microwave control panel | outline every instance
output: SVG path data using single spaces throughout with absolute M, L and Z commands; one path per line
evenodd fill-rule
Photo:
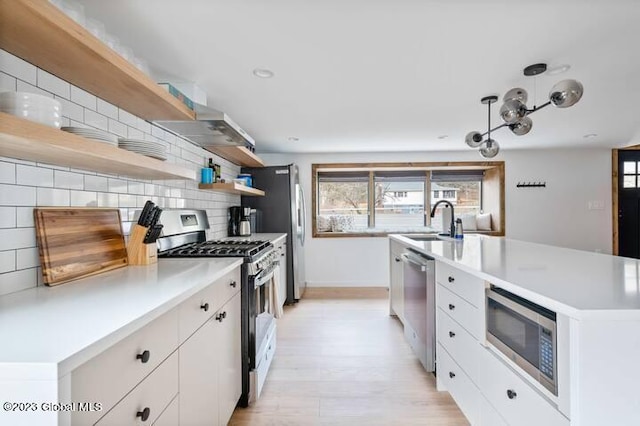
M 552 333 L 550 330 L 540 327 L 540 364 L 539 368 L 542 373 L 550 379 L 554 380 L 554 361 Z

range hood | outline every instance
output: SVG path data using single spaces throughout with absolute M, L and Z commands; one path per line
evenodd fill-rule
M 154 123 L 195 143 L 206 149 L 210 146 L 255 146 L 254 140 L 241 128 L 224 113 L 199 104 L 194 104 L 194 108 L 196 115 L 195 121 L 165 121 L 167 120 L 155 121 Z

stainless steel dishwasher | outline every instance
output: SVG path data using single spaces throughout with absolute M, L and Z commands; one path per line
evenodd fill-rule
M 436 347 L 435 330 L 435 259 L 407 248 L 401 256 L 403 264 L 404 308 L 405 315 L 404 332 L 406 338 L 425 369 L 430 372 L 435 371 L 435 351 Z

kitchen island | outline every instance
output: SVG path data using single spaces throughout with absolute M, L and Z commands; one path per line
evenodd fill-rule
M 438 377 L 438 388 L 449 391 L 472 424 L 493 425 L 500 424 L 531 425 L 540 424 L 569 425 L 636 424 L 640 414 L 640 398 L 635 390 L 640 376 L 640 280 L 640 264 L 637 260 L 488 236 L 466 235 L 463 240 L 441 239 L 419 241 L 393 234 L 390 238 L 392 250 L 392 314 L 394 303 L 394 284 L 393 269 L 399 250 L 411 250 L 436 259 L 436 322 Z M 548 391 L 511 360 L 487 341 L 485 291 L 491 284 L 554 312 L 557 318 L 557 394 Z
M 129 266 L 54 287 L 39 287 L 0 297 L 0 339 L 3 343 L 0 353 L 0 399 L 3 403 L 28 405 L 11 405 L 0 411 L 0 423 L 18 425 L 93 424 L 104 416 L 106 423 L 116 423 L 130 415 L 136 418 L 135 404 L 144 400 L 158 403 L 146 411 L 140 406 L 140 417 L 156 421 L 162 413 L 168 424 L 178 419 L 178 381 L 191 375 L 204 375 L 206 372 L 188 371 L 201 365 L 183 365 L 182 360 L 207 350 L 201 344 L 191 344 L 207 331 L 209 322 L 219 313 L 230 311 L 218 320 L 220 328 L 233 323 L 228 350 L 240 352 L 240 336 L 239 287 L 241 259 L 229 258 L 209 259 L 160 259 L 157 264 L 146 266 Z M 213 351 L 219 353 L 224 341 L 210 342 Z M 225 412 L 229 417 L 239 396 L 239 387 L 234 402 Z M 180 381 L 181 395 L 191 384 Z M 63 408 L 54 404 L 68 404 Z

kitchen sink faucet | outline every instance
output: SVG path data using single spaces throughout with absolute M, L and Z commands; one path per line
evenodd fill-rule
M 436 203 L 431 210 L 430 217 L 432 218 L 434 217 L 436 209 L 439 205 L 443 203 L 448 205 L 451 209 L 451 219 L 449 236 L 452 238 L 456 237 L 455 236 L 454 211 L 454 207 L 452 203 L 446 200 L 441 200 L 437 202 Z

